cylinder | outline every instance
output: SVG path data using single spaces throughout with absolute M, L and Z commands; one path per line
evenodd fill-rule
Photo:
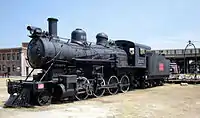
M 49 33 L 51 36 L 57 36 L 57 25 L 58 19 L 54 18 L 49 18 L 47 19 L 48 23 Z

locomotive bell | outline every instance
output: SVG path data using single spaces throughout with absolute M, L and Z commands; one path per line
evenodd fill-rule
M 96 36 L 97 41 L 96 44 L 99 45 L 104 45 L 104 47 L 107 43 L 108 39 L 108 35 L 104 33 L 98 33 Z
M 86 32 L 83 30 L 79 28 L 78 28 L 72 32 L 71 35 L 71 42 L 74 43 L 85 43 L 86 41 Z

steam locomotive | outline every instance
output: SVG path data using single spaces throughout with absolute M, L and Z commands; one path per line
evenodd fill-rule
M 96 44 L 89 43 L 87 40 L 87 36 L 85 31 L 79 28 L 78 28 L 71 33 L 71 39 L 62 38 L 57 35 L 57 25 L 58 19 L 54 18 L 48 18 L 49 31 L 44 31 L 40 28 L 31 26 L 28 26 L 27 29 L 30 33 L 31 40 L 28 45 L 27 50 L 27 59 L 30 65 L 33 69 L 25 80 L 17 80 L 13 81 L 9 80 L 7 82 L 7 89 L 10 96 L 6 102 L 4 107 L 16 107 L 20 106 L 24 107 L 38 105 L 50 105 L 53 101 L 72 100 L 84 100 L 91 96 L 96 97 L 100 97 L 106 94 L 114 95 L 120 92 L 124 93 L 132 89 L 139 88 L 145 88 L 163 85 L 164 79 L 168 77 L 170 73 L 170 62 L 163 55 L 152 52 L 150 47 L 145 45 L 139 44 L 126 40 L 109 40 L 108 36 L 104 33 L 98 33 L 96 36 Z M 41 69 L 42 72 L 32 76 L 32 80 L 28 80 L 29 77 L 35 69 Z

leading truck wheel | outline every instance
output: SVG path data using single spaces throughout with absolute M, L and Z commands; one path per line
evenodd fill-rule
M 52 98 L 51 94 L 47 91 L 46 90 L 44 91 L 39 93 L 37 97 L 37 102 L 40 106 L 49 105 L 51 104 Z

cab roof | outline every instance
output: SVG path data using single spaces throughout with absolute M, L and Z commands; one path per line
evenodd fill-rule
M 122 45 L 122 47 L 126 46 L 131 47 L 137 47 L 142 48 L 146 50 L 151 50 L 151 47 L 143 44 L 135 43 L 131 41 L 125 40 L 117 40 L 116 39 L 115 44 L 121 47 Z

